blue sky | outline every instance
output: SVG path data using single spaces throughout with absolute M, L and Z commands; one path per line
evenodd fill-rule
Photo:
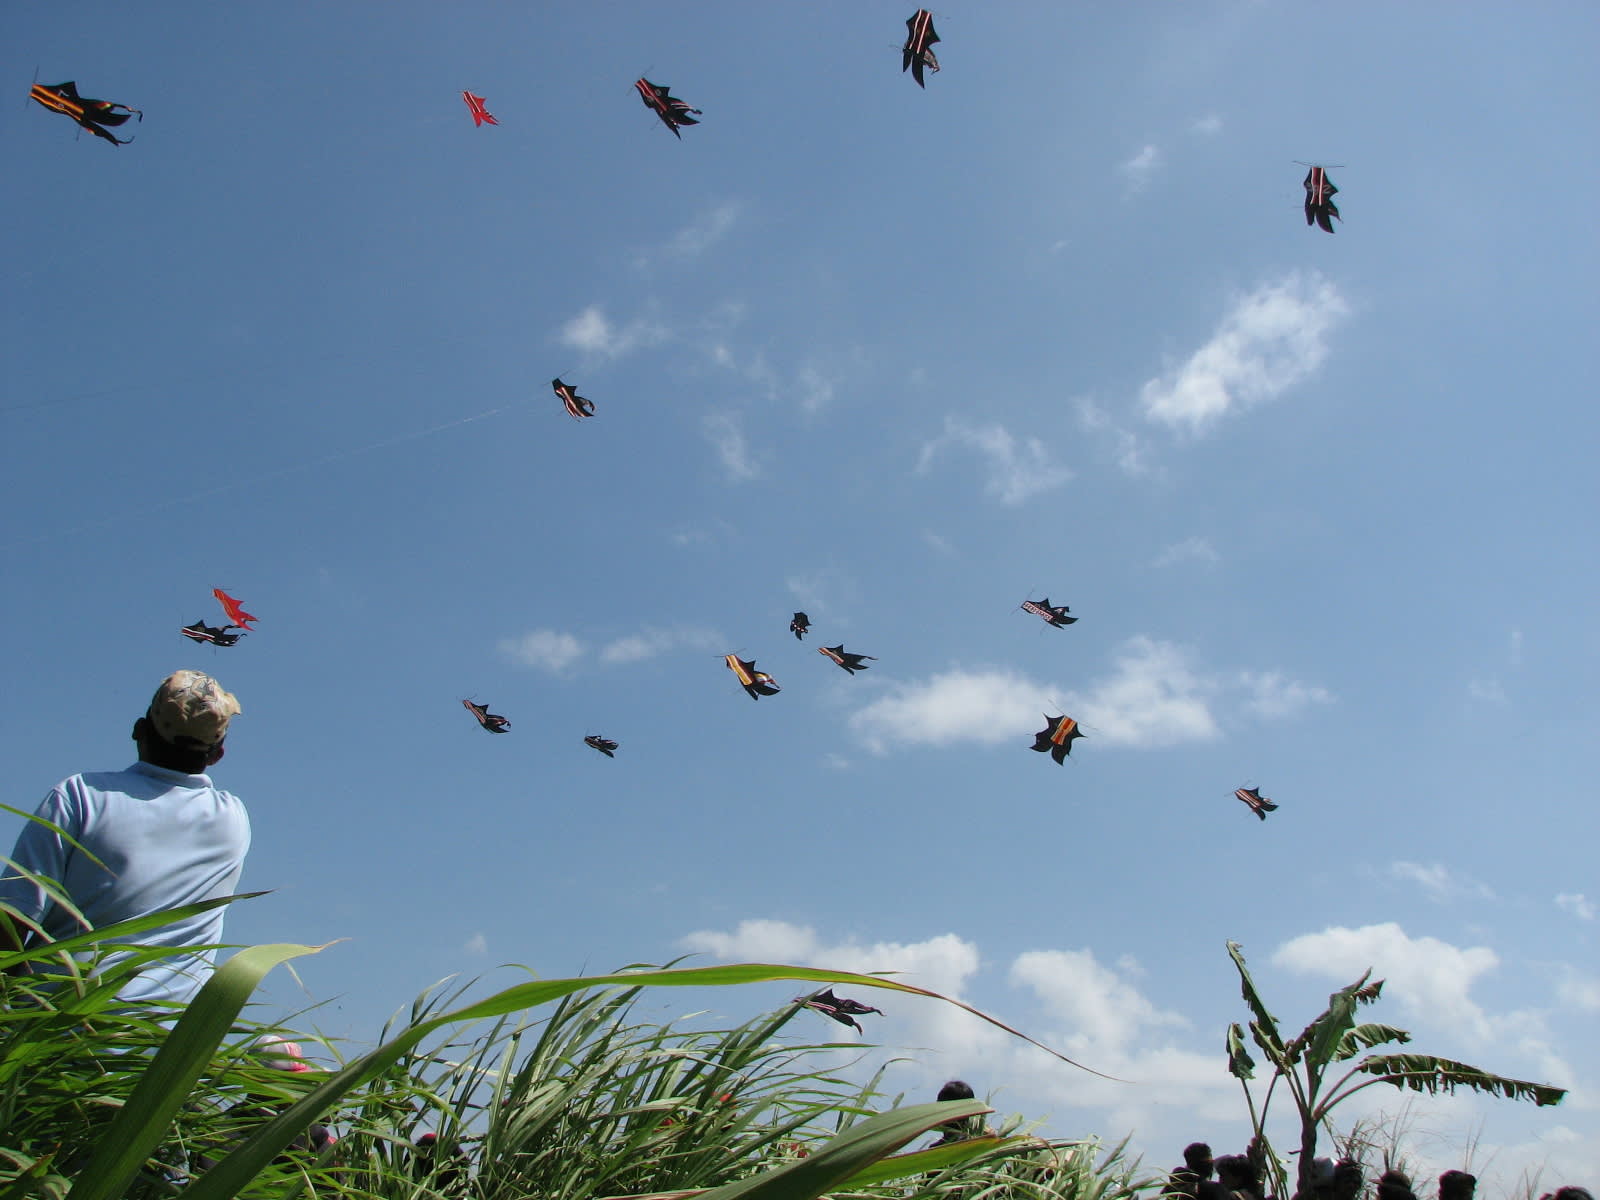
M 229 935 L 241 942 L 344 940 L 267 987 L 264 1014 L 315 1004 L 324 1031 L 360 1042 L 430 982 L 518 963 L 552 977 L 693 953 L 908 971 L 1136 1084 L 1105 1085 L 994 1043 L 963 1018 L 898 1003 L 870 1034 L 910 1058 L 889 1079 L 917 1094 L 956 1074 L 1060 1134 L 1134 1135 L 1156 1165 L 1195 1137 L 1240 1150 L 1246 1117 L 1220 1057 L 1223 1027 L 1243 1015 L 1224 941 L 1240 940 L 1287 1024 L 1371 966 L 1391 980 L 1379 1017 L 1415 1031 L 1420 1049 L 1574 1089 L 1556 1111 L 1457 1099 L 1419 1108 L 1418 1162 L 1454 1165 L 1481 1121 L 1476 1168 L 1504 1189 L 1542 1162 L 1547 1186 L 1600 1173 L 1595 787 L 1581 757 L 1595 726 L 1594 246 L 1579 207 L 1600 185 L 1591 154 L 1596 11 L 1581 2 L 1466 11 L 1441 4 L 996 5 L 937 13 L 943 70 L 917 90 L 894 53 L 910 10 L 884 4 L 436 5 L 11 6 L 0 19 L 5 223 L 0 632 L 12 685 L 0 699 L 19 807 L 68 774 L 132 759 L 126 731 L 163 675 L 185 665 L 213 671 L 245 707 L 216 778 L 248 801 L 256 840 Z M 23 99 L 32 76 L 144 109 L 133 145 L 113 149 Z M 261 617 L 255 634 L 219 653 L 179 639 L 224 586 Z M 1344 220 L 1332 238 L 1302 223 L 1299 160 L 1334 162 Z M 644 72 L 705 113 L 675 142 L 630 88 Z M 1087 734 L 1063 768 L 1028 750 L 1046 712 L 1077 716 Z M 784 690 L 752 705 L 720 662 L 752 657 Z M 597 405 L 591 421 L 569 421 L 547 383 L 559 373 Z M 486 737 L 458 703 L 471 695 L 512 719 L 508 737 Z M 1046 594 L 1082 619 L 1056 632 L 1016 607 Z M 789 998 L 782 988 L 707 1001 L 737 1018 Z M 851 678 L 814 652 L 838 642 L 879 660 Z M 1262 825 L 1231 794 L 1252 783 L 1282 806 Z M 473 128 L 461 89 L 484 95 L 500 126 Z M 588 732 L 622 743 L 613 762 L 581 745 Z M 815 624 L 805 644 L 785 631 L 797 607 Z

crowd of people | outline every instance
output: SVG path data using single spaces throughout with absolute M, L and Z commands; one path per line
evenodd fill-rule
M 1257 1144 L 1253 1142 L 1248 1153 L 1214 1157 L 1208 1144 L 1196 1142 L 1183 1149 L 1184 1165 L 1171 1171 L 1161 1196 L 1175 1200 L 1276 1200 L 1264 1191 L 1262 1162 Z M 1348 1158 L 1338 1160 L 1319 1158 L 1313 1161 L 1309 1186 L 1295 1193 L 1293 1200 L 1362 1200 L 1367 1187 L 1366 1172 L 1361 1162 Z M 1384 1170 L 1373 1183 L 1371 1200 L 1420 1200 L 1409 1177 L 1399 1170 Z M 1447 1170 L 1438 1178 L 1436 1200 L 1474 1200 L 1477 1183 L 1476 1176 L 1461 1170 Z M 1590 1192 L 1582 1187 L 1570 1186 L 1542 1195 L 1539 1200 L 1595 1200 Z

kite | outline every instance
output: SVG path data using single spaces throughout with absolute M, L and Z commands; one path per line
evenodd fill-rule
M 478 705 L 469 700 L 465 699 L 461 701 L 465 707 L 470 710 L 483 729 L 490 733 L 497 734 L 506 733 L 509 729 L 510 723 L 508 719 L 500 715 L 489 713 L 487 705 Z
M 1260 796 L 1258 788 L 1237 788 L 1235 792 L 1236 797 L 1248 806 L 1253 813 L 1263 822 L 1267 819 L 1267 812 L 1276 810 L 1279 806 L 1270 799 Z
M 237 643 L 243 633 L 228 633 L 227 630 L 239 627 L 230 625 L 220 627 L 213 627 L 206 625 L 202 619 L 191 625 L 183 627 L 181 631 L 182 635 L 198 642 L 209 642 L 220 647 L 231 647 Z
M 1069 606 L 1051 606 L 1047 596 L 1042 602 L 1026 601 L 1019 607 L 1023 610 L 1040 617 L 1053 627 L 1061 628 L 1068 624 L 1074 623 L 1079 619 L 1065 615 L 1070 611 Z
M 220 589 L 213 589 L 213 595 L 221 604 L 232 626 L 246 630 L 251 630 L 250 622 L 260 619 L 244 611 L 239 601 L 235 599 Z
M 597 735 L 589 735 L 584 738 L 584 743 L 609 758 L 614 758 L 614 752 L 619 748 L 619 742 Z
M 797 640 L 802 640 L 805 633 L 809 632 L 810 624 L 809 617 L 803 612 L 794 612 L 789 628 Z
M 558 377 L 552 381 L 552 388 L 557 397 L 561 399 L 568 415 L 576 419 L 592 416 L 594 412 L 594 404 L 586 398 L 577 395 L 574 386 L 565 383 Z
M 117 103 L 79 97 L 74 80 L 57 85 L 32 84 L 31 98 L 49 110 L 69 116 L 83 129 L 116 145 L 129 144 L 133 139 L 121 140 L 109 133 L 106 127 L 115 127 L 124 124 L 130 116 L 137 115 L 142 123 L 142 111 Z
M 842 668 L 853 675 L 858 670 L 868 669 L 863 660 L 868 659 L 878 661 L 875 657 L 845 651 L 842 643 L 835 647 L 819 647 L 818 652 L 829 658 Z
M 775 695 L 781 690 L 772 677 L 764 672 L 756 671 L 754 661 L 742 660 L 734 654 L 727 654 L 725 658 L 726 665 L 733 671 L 747 694 L 754 700 L 767 696 Z
M 701 110 L 690 108 L 687 103 L 670 95 L 670 87 L 654 84 L 642 76 L 635 84 L 644 104 L 653 111 L 664 124 L 681 140 L 680 127 L 700 123 L 688 114 L 700 114 Z
M 925 87 L 923 71 L 925 67 L 937 73 L 940 69 L 937 59 L 929 47 L 941 40 L 933 28 L 931 14 L 928 10 L 920 9 L 907 21 L 908 37 L 903 49 L 903 71 L 910 69 L 919 87 Z
M 1330 218 L 1342 219 L 1332 198 L 1339 190 L 1326 175 L 1324 167 L 1311 166 L 1303 182 L 1306 194 L 1304 209 L 1307 226 L 1315 224 L 1330 234 L 1334 232 Z
M 854 1017 L 873 1013 L 884 1015 L 881 1009 L 864 1005 L 851 999 L 836 997 L 830 988 L 809 997 L 796 997 L 795 1002 L 806 1008 L 817 1011 L 840 1023 L 853 1027 L 860 1033 L 864 1034 L 864 1029 Z
M 475 95 L 469 91 L 465 90 L 460 94 L 469 107 L 475 126 L 478 127 L 484 124 L 498 125 L 497 119 L 486 111 L 485 104 L 485 97 Z
M 1057 764 L 1064 764 L 1066 756 L 1070 754 L 1073 740 L 1086 736 L 1079 730 L 1077 721 L 1066 716 L 1050 719 L 1046 713 L 1046 718 L 1049 723 L 1045 729 L 1036 734 L 1036 739 L 1032 749 L 1042 753 L 1049 752 Z

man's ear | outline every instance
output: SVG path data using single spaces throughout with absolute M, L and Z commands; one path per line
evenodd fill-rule
M 147 715 L 137 718 L 132 728 L 130 736 L 132 740 L 139 741 L 149 733 L 149 724 Z
M 208 753 L 206 760 L 206 765 L 210 766 L 215 764 L 223 758 L 225 753 L 225 745 L 219 744 Z

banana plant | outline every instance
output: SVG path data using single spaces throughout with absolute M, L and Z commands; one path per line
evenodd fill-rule
M 1248 1026 L 1251 1038 L 1273 1073 L 1258 1107 L 1248 1087 L 1257 1067 L 1245 1046 L 1244 1026 L 1231 1024 L 1226 1037 L 1229 1071 L 1243 1086 L 1255 1136 L 1253 1147 L 1272 1176 L 1276 1195 L 1287 1195 L 1284 1169 L 1266 1138 L 1265 1123 L 1275 1092 L 1282 1083 L 1294 1103 L 1301 1125 L 1296 1195 L 1309 1193 L 1320 1128 L 1333 1133 L 1330 1117 L 1333 1108 L 1357 1092 L 1378 1083 L 1429 1094 L 1450 1093 L 1462 1088 L 1546 1106 L 1561 1102 L 1565 1089 L 1496 1075 L 1460 1062 L 1416 1053 L 1376 1053 L 1351 1061 L 1374 1047 L 1410 1042 L 1409 1032 L 1382 1023 L 1357 1023 L 1359 1009 L 1380 999 L 1383 980 L 1370 981 L 1371 971 L 1330 996 L 1328 1007 L 1297 1036 L 1286 1040 L 1253 982 L 1239 944 L 1229 941 L 1226 947 L 1239 973 L 1243 998 L 1252 1015 Z

